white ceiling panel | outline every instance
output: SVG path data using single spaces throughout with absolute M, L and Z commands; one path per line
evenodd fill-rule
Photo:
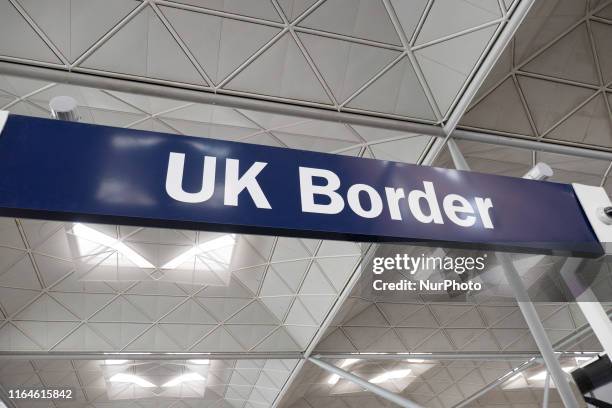
M 221 93 L 249 95 L 272 100 L 290 100 L 297 104 L 331 107 L 339 110 L 357 108 L 375 115 L 392 115 L 411 120 L 439 123 L 449 115 L 453 99 L 479 67 L 478 57 L 488 51 L 491 32 L 485 28 L 495 26 L 508 16 L 500 9 L 497 1 L 488 0 L 479 2 L 435 0 L 429 8 L 427 2 L 325 0 L 317 2 L 310 0 L 263 0 L 248 2 L 238 0 L 164 1 L 113 0 L 110 4 L 87 5 L 83 0 L 36 1 L 2 0 L 0 5 L 7 20 L 3 28 L 20 36 L 19 48 L 5 35 L 0 43 L 0 57 L 14 61 L 38 62 L 72 71 L 94 72 L 98 75 L 121 77 Z M 383 105 L 375 95 L 381 92 L 381 82 L 394 84 L 402 92 L 416 92 L 417 97 L 413 99 L 403 95 L 395 102 Z M 389 66 L 403 54 L 419 54 L 419 66 L 408 67 L 416 60 L 403 58 L 398 68 Z M 424 97 L 422 89 L 431 89 L 433 96 Z M 447 92 L 437 84 L 441 81 L 451 90 Z

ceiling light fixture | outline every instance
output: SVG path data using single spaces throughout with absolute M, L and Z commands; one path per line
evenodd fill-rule
M 193 247 L 171 260 L 161 267 L 161 269 L 175 269 L 195 256 L 202 254 L 207 256 L 205 258 L 207 264 L 214 270 L 224 270 L 228 268 L 236 241 L 236 234 L 227 234 Z
M 187 361 L 189 362 L 187 363 L 198 365 L 209 365 L 210 361 L 211 360 L 205 359 L 192 359 Z
M 104 363 L 106 365 L 120 365 L 125 364 L 130 360 L 105 360 Z
M 399 379 L 403 378 L 407 376 L 411 373 L 411 369 L 405 369 L 403 370 L 398 370 L 386 372 L 369 380 L 370 383 L 377 384 L 382 383 L 394 379 Z
M 157 386 L 148 381 L 138 376 L 129 374 L 119 373 L 112 376 L 109 380 L 110 382 L 121 383 L 130 383 L 145 388 L 153 388 Z
M 137 266 L 140 268 L 149 268 L 153 269 L 156 267 L 153 265 L 143 257 L 120 241 L 83 224 L 78 223 L 73 226 L 72 232 L 75 236 L 112 248 L 124 256 Z
M 340 368 L 345 368 L 361 360 L 359 359 L 345 359 L 340 366 Z M 327 382 L 328 384 L 333 385 L 337 384 L 340 378 L 337 374 L 332 374 L 334 375 L 330 376 Z
M 179 385 L 185 382 L 201 381 L 205 381 L 205 377 L 204 377 L 198 373 L 192 372 L 194 373 L 189 373 L 181 375 L 173 379 L 162 385 L 162 387 L 171 387 Z
M 404 362 L 413 363 L 423 363 L 427 360 L 421 359 L 407 359 L 403 361 L 406 361 Z
M 545 380 L 547 375 L 547 371 L 545 369 L 537 374 L 534 375 L 528 378 L 532 381 Z M 562 370 L 567 373 L 573 370 L 575 368 L 573 367 L 562 367 Z

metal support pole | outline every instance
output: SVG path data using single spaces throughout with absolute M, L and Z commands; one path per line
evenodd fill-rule
M 569 380 L 562 368 L 535 308 L 533 304 L 529 299 L 529 296 L 515 267 L 510 256 L 504 253 L 498 253 L 497 256 L 501 263 L 507 280 L 510 286 L 513 290 L 518 301 L 518 305 L 529 328 L 533 338 L 539 349 L 546 364 L 546 366 L 556 386 L 563 403 L 566 408 L 578 408 L 579 404 L 571 389 Z
M 538 360 L 534 358 L 524 363 L 512 371 L 499 378 L 478 391 L 473 394 L 466 399 L 461 402 L 452 408 L 462 408 L 471 404 L 471 403 L 507 381 L 514 376 L 537 364 L 538 364 Z
M 457 104 L 448 119 L 444 127 L 445 134 L 452 134 L 460 120 L 464 115 L 469 105 L 508 45 L 536 0 L 521 0 L 512 11 L 498 37 L 475 73 L 469 84 L 462 94 Z
M 608 356 L 612 357 L 612 323 L 605 310 L 590 287 L 585 287 L 578 275 L 579 270 L 585 261 L 579 258 L 567 258 L 560 270 L 560 273 L 573 294 L 578 305 L 597 338 Z
M 309 356 L 308 360 L 314 364 L 333 374 L 352 382 L 361 387 L 381 397 L 402 407 L 409 408 L 422 408 L 421 406 L 405 398 L 367 381 L 353 374 L 321 360 Z
M 566 408 L 578 408 L 579 404 L 571 389 L 569 381 L 559 362 L 537 312 L 533 304 L 530 300 L 528 293 L 524 286 L 519 274 L 510 256 L 504 253 L 497 253 L 496 255 L 502 265 L 503 270 L 507 280 L 514 293 L 521 311 L 540 352 L 550 374 L 557 388 L 563 403 Z M 449 140 L 448 144 L 455 166 L 460 170 L 470 170 L 463 156 L 453 140 Z
M 547 371 L 544 387 L 544 392 L 543 397 L 542 408 L 548 408 L 549 397 L 550 385 L 550 376 L 548 372 Z

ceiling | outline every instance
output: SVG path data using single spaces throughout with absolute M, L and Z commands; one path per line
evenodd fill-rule
M 462 127 L 515 136 L 602 148 L 612 148 L 612 49 L 609 45 L 609 40 L 612 36 L 612 3 L 608 1 L 555 0 L 536 2 L 530 13 L 484 83 L 461 122 Z
M 6 60 L 149 82 L 164 83 L 211 92 L 255 97 L 343 111 L 362 112 L 437 124 L 446 119 L 492 43 L 519 1 L 418 0 L 408 3 L 397 0 L 353 1 L 349 0 L 260 0 L 247 2 L 235 0 L 202 0 L 164 1 L 112 0 L 92 3 L 81 0 L 1 0 L 0 5 L 0 23 L 3 29 L 20 35 L 19 45 L 9 37 L 0 37 L 0 55 Z
M 481 398 L 475 400 L 467 407 L 530 407 L 542 406 L 544 382 L 542 365 L 535 364 L 513 376 L 511 372 L 524 365 L 524 361 L 498 359 L 494 360 L 476 359 L 471 361 L 459 360 L 402 360 L 396 361 L 374 360 L 361 360 L 350 364 L 351 371 L 364 378 L 372 379 L 381 372 L 390 372 L 402 370 L 410 370 L 406 376 L 383 384 L 386 389 L 407 397 L 421 406 L 432 407 L 452 407 L 461 402 L 497 378 L 506 376 L 507 380 L 503 382 Z M 397 407 L 397 406 L 342 379 L 330 385 L 330 374 L 309 362 L 304 369 L 301 378 L 292 385 L 289 395 L 284 401 L 293 408 L 313 408 L 327 406 L 338 408 L 354 408 Z M 548 406 L 558 408 L 564 407 L 554 387 L 550 390 Z M 561 358 L 562 367 L 574 367 L 581 364 L 571 357 Z M 345 364 L 346 360 L 332 361 L 335 365 Z
M 207 408 L 211 407 L 230 408 L 243 405 L 245 400 L 249 401 L 247 406 L 251 408 L 268 407 L 297 363 L 297 360 L 207 360 L 207 364 L 193 364 L 194 360 L 173 360 L 161 361 L 139 360 L 16 360 L 4 362 L 0 368 L 0 380 L 4 387 L 61 387 L 73 390 L 73 401 L 55 402 L 54 407 L 137 408 L 150 408 L 164 406 L 187 408 Z M 116 382 L 111 379 L 118 373 L 129 373 L 144 379 L 156 387 L 140 387 L 127 382 Z M 175 387 L 163 386 L 188 372 L 201 374 L 205 379 L 185 382 Z M 49 407 L 47 402 L 18 402 L 17 407 Z
M 189 257 L 189 265 L 170 272 L 162 265 L 220 235 L 200 232 L 114 226 L 86 225 L 114 242 L 110 246 L 80 234 L 72 223 L 0 218 L 0 351 L 32 353 L 232 353 L 234 359 L 215 359 L 205 368 L 206 386 L 175 389 L 164 398 L 126 386 L 121 401 L 108 399 L 112 389 L 102 360 L 80 358 L 0 360 L 0 390 L 15 384 L 71 385 L 80 399 L 72 404 L 52 403 L 53 408 L 212 408 L 315 407 L 354 408 L 394 406 L 343 381 L 330 387 L 327 374 L 310 363 L 297 362 L 304 353 L 407 352 L 450 353 L 485 352 L 491 353 L 536 352 L 535 344 L 513 299 L 496 302 L 452 302 L 429 298 L 405 299 L 376 297 L 364 290 L 370 282 L 360 274 L 369 246 L 343 242 L 237 235 L 222 273 L 210 265 L 210 253 Z M 0 0 L 0 28 L 7 35 L 0 36 L 0 61 L 208 92 L 440 126 L 453 114 L 519 1 L 505 0 L 260 0 L 108 1 L 63 0 Z M 601 150 L 612 148 L 612 50 L 602 42 L 612 34 L 612 0 L 540 0 L 535 5 L 491 71 L 460 122 L 461 128 Z M 0 73 L 0 109 L 23 115 L 49 117 L 48 100 L 61 94 L 76 98 L 82 122 L 420 164 L 432 145 L 433 137 L 415 133 L 157 97 Z M 367 378 L 386 371 L 410 368 L 409 381 L 385 384 L 427 407 L 451 407 L 526 361 L 501 360 L 361 361 L 348 369 Z M 537 161 L 546 161 L 555 170 L 554 181 L 602 185 L 612 193 L 609 162 L 459 140 L 458 144 L 474 171 L 521 177 Z M 556 349 L 592 352 L 602 348 L 591 334 L 566 342 L 585 326 L 584 317 L 574 303 L 547 301 L 535 306 Z M 499 387 L 470 406 L 540 406 L 543 384 L 526 379 L 514 389 Z M 156 385 L 183 372 L 200 370 L 186 360 L 130 360 L 125 371 L 153 378 Z M 527 258 L 523 273 L 552 266 L 551 258 Z M 150 261 L 150 268 L 137 268 L 118 242 Z M 454 167 L 446 150 L 433 163 L 441 167 Z M 8 408 L 46 407 L 50 404 L 25 401 Z M 551 406 L 561 406 L 553 390 Z M 284 352 L 284 358 L 271 356 L 270 352 Z

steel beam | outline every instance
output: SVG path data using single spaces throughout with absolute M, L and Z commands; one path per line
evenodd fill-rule
M 453 408 L 462 408 L 469 405 L 474 401 L 488 393 L 490 391 L 496 388 L 508 380 L 512 377 L 533 366 L 538 364 L 538 359 L 531 359 L 508 373 L 489 384 L 480 390 L 476 392 L 464 400 L 452 407 Z
M 335 359 L 391 360 L 401 361 L 409 359 L 430 361 L 445 360 L 519 360 L 523 361 L 535 358 L 541 358 L 541 354 L 536 352 L 502 352 L 480 353 L 459 352 L 421 353 L 344 353 L 329 352 L 331 353 L 319 353 L 311 355 L 315 358 Z M 578 353 L 572 352 L 555 352 L 559 356 L 596 356 L 600 353 L 594 352 L 582 352 Z
M 548 371 L 554 382 L 563 403 L 566 408 L 578 408 L 579 404 L 571 389 L 569 381 L 564 372 L 556 355 L 538 314 L 533 304 L 510 255 L 505 253 L 495 253 L 502 266 L 507 282 L 513 291 L 519 307 L 535 342 L 539 350 L 546 365 Z M 452 139 L 448 143 L 455 166 L 459 170 L 470 170 L 460 151 Z
M 73 71 L 69 72 L 60 69 L 28 65 L 15 62 L 0 61 L 0 74 L 29 78 L 51 82 L 103 89 L 114 91 L 157 97 L 178 99 L 187 102 L 200 103 L 286 115 L 298 116 L 302 118 L 368 126 L 445 138 L 446 136 L 442 127 L 434 125 L 360 113 L 338 111 L 316 107 L 305 106 L 235 95 L 215 94 L 203 88 L 182 87 L 178 84 L 146 83 L 124 78 L 100 75 L 84 72 Z M 573 146 L 550 140 L 539 141 L 461 129 L 455 129 L 451 135 L 454 139 L 471 141 L 518 148 L 608 161 L 612 162 L 612 151 L 608 149 L 589 148 Z
M 136 360 L 185 360 L 200 359 L 223 360 L 254 359 L 302 359 L 304 354 L 297 352 L 293 353 L 289 352 L 266 352 L 206 353 L 174 353 L 152 352 L 150 353 L 94 352 L 9 352 L 2 351 L 0 354 L 0 361 L 5 360 L 95 360 L 115 359 Z
M 608 356 L 612 356 L 612 324 L 608 315 L 589 285 L 585 287 L 585 285 L 580 278 L 580 270 L 585 260 L 578 258 L 567 258 L 560 270 L 560 274 L 565 281 L 567 286 L 574 292 L 576 302 L 597 338 Z
M 547 371 L 544 387 L 544 392 L 543 397 L 542 408 L 548 408 L 549 397 L 550 387 L 550 375 Z
M 347 371 L 321 360 L 315 358 L 309 357 L 308 361 L 333 374 L 352 382 L 357 385 L 381 397 L 402 407 L 409 408 L 422 408 L 421 406 L 399 395 L 389 391 L 386 389 L 365 380 Z
M 536 0 L 522 0 L 515 3 L 515 7 L 511 10 L 504 26 L 495 40 L 487 54 L 478 67 L 473 77 L 461 95 L 460 98 L 444 126 L 445 133 L 452 135 L 458 123 L 464 115 L 473 99 L 512 39 L 531 8 Z
M 567 155 L 607 161 L 611 161 L 612 157 L 612 152 L 608 150 L 584 148 L 565 144 L 547 139 L 539 141 L 514 137 L 504 136 L 494 134 L 461 129 L 456 129 L 452 135 L 453 139 L 485 143 L 522 149 L 533 150 L 543 152 Z

